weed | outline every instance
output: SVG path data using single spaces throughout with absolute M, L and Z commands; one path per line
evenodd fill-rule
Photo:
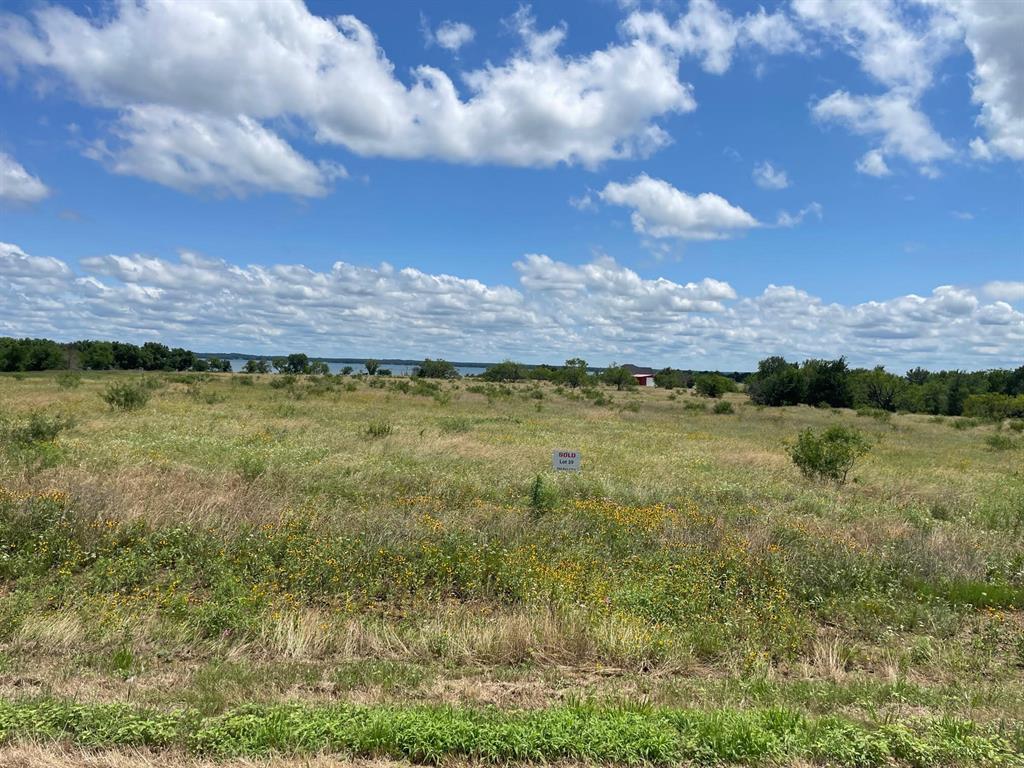
M 464 417 L 457 417 L 453 416 L 443 418 L 439 420 L 439 427 L 442 432 L 447 433 L 465 433 L 471 431 L 473 427 L 473 421 Z
M 990 450 L 995 451 L 1003 451 L 1015 449 L 1019 447 L 1018 443 L 1011 436 L 996 433 L 986 436 L 984 441 Z
M 722 400 L 716 403 L 712 408 L 712 412 L 716 414 L 732 414 L 735 412 L 733 406 L 730 402 Z
M 150 387 L 142 383 L 133 384 L 116 382 L 109 385 L 101 395 L 102 399 L 113 409 L 125 411 L 131 411 L 140 409 L 145 406 L 150 397 Z
M 370 422 L 365 429 L 365 434 L 372 438 L 383 438 L 392 434 L 393 430 L 393 426 L 390 421 L 384 420 L 376 420 Z
M 66 371 L 59 374 L 55 377 L 55 382 L 59 389 L 65 390 L 78 388 L 82 382 L 82 375 L 76 371 Z

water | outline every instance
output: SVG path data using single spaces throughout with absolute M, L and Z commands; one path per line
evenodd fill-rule
M 393 376 L 407 376 L 412 375 L 415 364 L 391 364 L 381 363 L 380 368 L 390 370 Z M 328 368 L 332 374 L 339 374 L 345 366 L 351 367 L 353 374 L 366 372 L 365 367 L 360 363 L 327 362 Z M 486 370 L 486 366 L 456 366 L 456 370 L 463 376 L 469 376 L 478 375 Z M 232 370 L 238 372 L 242 371 L 248 360 L 231 358 Z

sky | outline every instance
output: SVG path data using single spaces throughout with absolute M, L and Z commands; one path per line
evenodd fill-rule
M 0 0 L 0 335 L 157 341 L 201 351 L 551 362 L 581 355 L 594 365 L 616 363 L 748 371 L 765 356 L 846 358 L 856 366 L 982 369 L 1024 364 L 1024 3 L 998 0 L 715 2 L 437 2 L 165 1 L 58 3 Z

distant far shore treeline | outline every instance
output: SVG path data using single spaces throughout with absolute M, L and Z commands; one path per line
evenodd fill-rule
M 693 389 L 697 395 L 714 398 L 736 390 L 739 383 L 754 404 L 764 406 L 809 405 L 819 407 L 876 409 L 881 411 L 992 418 L 1024 418 L 1024 367 L 969 372 L 958 370 L 929 371 L 919 367 L 899 376 L 882 368 L 850 368 L 843 357 L 833 360 L 809 359 L 800 364 L 777 356 L 760 360 L 756 373 L 725 373 L 664 368 L 653 373 L 655 385 L 665 389 Z M 233 372 L 231 360 L 152 342 L 139 345 L 120 342 L 86 340 L 64 343 L 43 339 L 0 337 L 0 373 L 54 370 L 119 370 Z M 573 388 L 606 384 L 621 390 L 635 386 L 634 369 L 615 364 L 596 370 L 580 358 L 571 358 L 562 365 L 531 365 L 508 361 L 487 366 L 476 378 L 489 382 L 546 381 Z M 295 352 L 291 355 L 249 359 L 239 373 L 331 375 L 326 361 Z M 413 368 L 414 377 L 452 379 L 461 377 L 455 363 L 427 358 Z M 392 372 L 375 359 L 366 359 L 358 372 L 347 364 L 338 375 L 390 376 Z

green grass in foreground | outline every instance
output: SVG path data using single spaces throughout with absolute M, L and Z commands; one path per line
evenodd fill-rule
M 206 719 L 193 711 L 163 713 L 120 705 L 85 705 L 53 700 L 0 702 L 0 740 L 23 739 L 60 740 L 87 747 L 149 746 L 223 757 L 245 757 L 284 754 L 338 753 L 350 756 L 403 758 L 428 764 L 457 756 L 489 762 L 576 760 L 596 762 L 670 764 L 686 761 L 707 765 L 723 763 L 753 764 L 800 759 L 843 766 L 1023 765 L 1024 727 L 985 727 L 953 718 L 912 720 L 906 723 L 868 726 L 838 717 L 813 719 L 785 709 L 700 711 L 696 710 L 598 707 L 575 705 L 528 711 L 439 707 L 371 707 L 352 705 L 246 707 Z

